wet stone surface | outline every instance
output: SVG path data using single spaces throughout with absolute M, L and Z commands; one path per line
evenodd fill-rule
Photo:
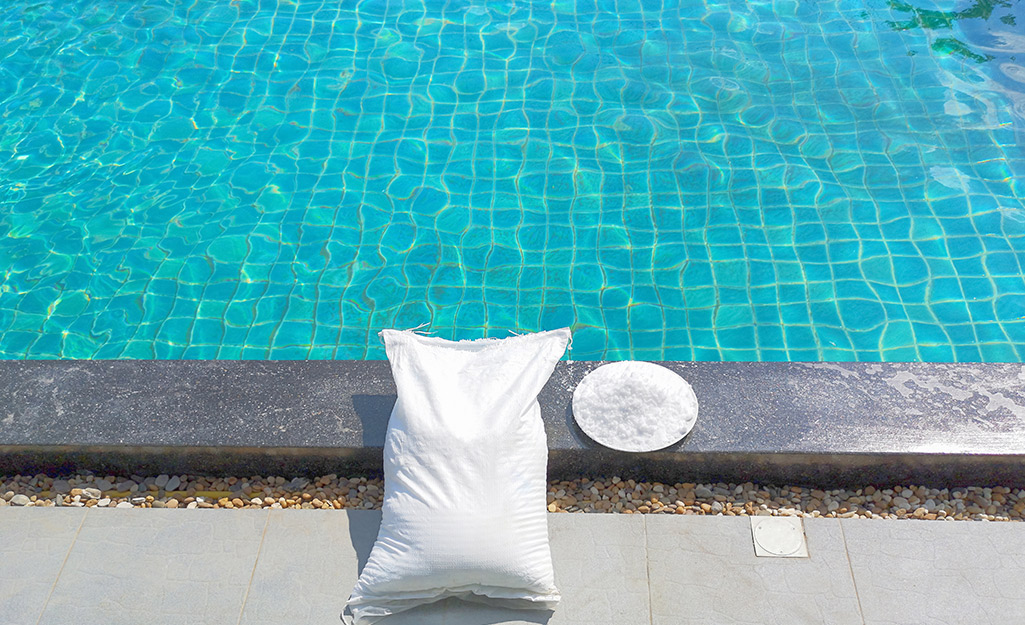
M 641 479 L 812 484 L 827 487 L 911 483 L 942 487 L 976 484 L 1025 485 L 1025 364 L 688 362 L 661 362 L 692 384 L 699 403 L 697 424 L 679 444 L 643 455 L 614 452 L 588 439 L 572 420 L 571 397 L 580 380 L 602 362 L 561 362 L 539 398 L 549 442 L 549 475 L 553 480 L 610 473 Z M 386 361 L 227 362 L 223 361 L 0 361 L 0 415 L 0 471 L 6 474 L 85 470 L 123 474 L 145 491 L 149 486 L 131 475 L 146 472 L 151 483 L 185 473 L 235 474 L 380 474 L 382 447 L 396 391 Z

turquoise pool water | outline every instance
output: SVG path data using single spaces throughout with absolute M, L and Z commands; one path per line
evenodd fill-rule
M 0 6 L 0 352 L 4 358 L 382 358 L 377 330 L 428 323 L 439 336 L 465 338 L 570 325 L 575 328 L 573 359 L 1023 361 L 1025 348 L 1025 4 L 1016 0 L 963 3 L 808 1 L 357 2 L 221 0 L 9 1 Z

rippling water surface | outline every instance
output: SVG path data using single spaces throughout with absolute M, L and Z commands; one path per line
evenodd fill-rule
M 813 1 L 386 2 L 10 0 L 0 7 L 0 352 L 4 358 L 381 358 L 377 330 L 428 323 L 439 336 L 465 338 L 570 325 L 575 329 L 573 359 L 926 360 L 1024 360 L 1025 333 L 1025 2 Z

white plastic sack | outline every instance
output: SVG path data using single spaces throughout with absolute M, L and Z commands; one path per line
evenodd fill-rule
M 547 531 L 546 502 L 547 442 L 536 398 L 566 348 L 571 335 L 568 328 L 507 338 L 455 342 L 405 331 L 381 331 L 399 396 L 390 418 L 384 450 L 385 490 L 381 530 L 347 605 L 357 625 L 373 623 L 388 615 L 451 596 L 509 607 L 552 609 L 561 597 L 555 585 Z

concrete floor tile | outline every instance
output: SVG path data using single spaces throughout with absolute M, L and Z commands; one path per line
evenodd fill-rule
M 382 514 L 378 511 L 272 510 L 260 555 L 242 617 L 241 625 L 340 623 L 340 615 L 377 536 Z
M 647 574 L 644 556 L 644 525 L 641 516 L 556 514 L 548 516 L 550 542 L 556 581 L 563 598 L 554 611 L 539 611 L 504 609 L 453 599 L 423 606 L 382 620 L 379 625 L 521 625 L 544 624 L 548 625 L 610 623 L 621 625 L 649 625 Z
M 39 619 L 86 514 L 86 510 L 79 508 L 21 508 L 6 506 L 0 509 L 0 621 L 7 625 L 35 625 Z
M 841 521 L 866 625 L 878 625 L 912 623 L 927 623 L 939 625 L 1014 622 L 1025 613 L 1025 523 L 906 521 L 847 519 Z
M 621 625 L 650 624 L 649 596 L 645 555 L 644 519 L 639 515 L 556 514 L 548 516 L 550 540 L 557 584 L 562 594 L 562 600 L 551 620 L 552 625 L 578 623 L 616 623 Z
M 805 528 L 810 558 L 760 558 L 755 556 L 749 517 L 647 516 L 646 523 L 653 625 L 686 623 L 726 625 L 731 624 L 776 625 L 862 625 L 862 620 L 838 521 L 830 519 L 805 519 Z
M 380 625 L 455 625 L 571 623 L 613 622 L 622 625 L 649 624 L 643 521 L 640 517 L 601 515 L 549 515 L 549 531 L 557 583 L 564 597 L 555 612 L 505 609 L 453 599 L 431 604 L 382 620 Z M 335 623 L 374 542 L 380 522 L 380 512 L 351 511 L 346 513 L 273 511 L 242 618 L 243 625 Z
M 261 510 L 98 510 L 89 510 L 39 625 L 80 625 L 84 623 L 168 625 L 222 625 L 238 621 L 269 513 Z

